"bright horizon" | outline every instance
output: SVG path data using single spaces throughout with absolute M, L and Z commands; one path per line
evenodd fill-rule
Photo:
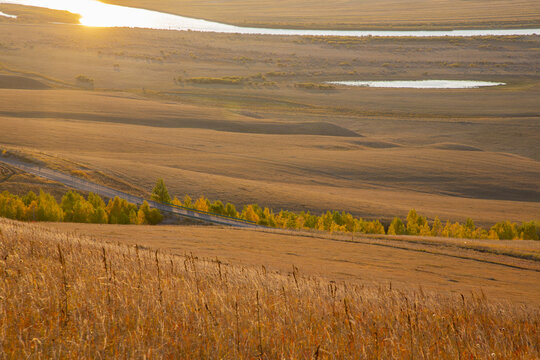
M 6 3 L 19 5 L 40 7 L 55 10 L 67 11 L 76 14 L 81 15 L 80 24 L 85 26 L 100 27 L 106 27 L 119 26 L 118 23 L 124 23 L 122 19 L 126 19 L 125 26 L 133 23 L 142 24 L 146 23 L 149 25 L 155 20 L 149 16 L 152 12 L 145 10 L 107 4 L 94 0 L 49 0 L 45 2 L 38 0 L 26 0 L 22 1 L 16 0 L 8 0 L 4 1 L 0 1 L 0 3 Z
M 354 37 L 377 36 L 411 36 L 416 37 L 449 36 L 461 37 L 478 36 L 507 36 L 540 34 L 540 29 L 464 29 L 442 30 L 409 30 L 405 31 L 388 29 L 380 30 L 331 30 L 249 27 L 237 26 L 198 18 L 194 18 L 138 8 L 107 4 L 94 0 L 0 0 L 0 4 L 4 3 L 45 8 L 55 10 L 67 11 L 81 16 L 80 21 L 81 25 L 92 27 L 126 27 L 186 31 L 192 31 L 249 34 L 276 35 L 309 36 L 350 36 Z

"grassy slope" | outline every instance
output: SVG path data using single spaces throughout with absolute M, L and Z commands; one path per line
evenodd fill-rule
M 74 79 L 81 74 L 92 78 L 97 91 L 39 91 L 1 90 L 2 145 L 61 157 L 149 190 L 156 177 L 163 176 L 174 194 L 205 195 L 239 203 L 254 202 L 278 208 L 325 210 L 329 208 L 348 210 L 362 216 L 387 217 L 405 214 L 411 206 L 431 216 L 460 219 L 470 216 L 485 224 L 507 218 L 517 220 L 538 218 L 538 124 L 537 38 L 431 39 L 330 39 L 265 37 L 116 29 L 92 29 L 69 26 L 1 24 L 3 73 L 34 78 L 54 87 L 73 88 L 85 87 Z M 453 91 L 421 91 L 341 88 L 331 91 L 312 91 L 295 88 L 296 83 L 361 78 L 377 79 L 402 78 L 449 78 L 506 81 L 509 85 L 503 88 Z M 202 85 L 172 80 L 179 76 L 185 80 L 198 77 L 243 76 L 246 80 L 240 85 Z M 321 136 L 356 134 L 365 137 Z
M 106 0 L 107 3 L 151 9 L 175 14 L 240 25 L 255 26 L 345 29 L 383 28 L 422 28 L 516 26 L 520 27 L 538 25 L 540 16 L 540 7 L 536 1 L 530 0 L 495 1 L 485 0 L 454 1 L 450 0 L 414 0 L 410 1 L 398 0 L 381 0 L 377 1 L 363 0 L 342 0 L 329 2 L 321 0 L 229 0 L 225 3 L 208 0 L 162 0 L 158 2 L 150 0 Z
M 75 161 L 68 169 L 95 169 L 120 178 L 149 190 L 157 177 L 164 177 L 172 192 L 181 197 L 186 193 L 196 196 L 201 194 L 238 203 L 255 202 L 268 206 L 321 211 L 327 209 L 348 209 L 364 216 L 383 217 L 406 213 L 411 206 L 432 216 L 438 215 L 452 219 L 470 216 L 483 223 L 506 218 L 517 220 L 534 219 L 539 212 L 538 203 L 527 201 L 536 190 L 537 162 L 528 158 L 481 151 L 442 150 L 423 146 L 377 148 L 361 145 L 374 139 L 309 135 L 274 135 L 217 131 L 211 128 L 192 129 L 183 127 L 182 120 L 209 119 L 213 116 L 213 109 L 135 99 L 130 100 L 95 92 L 45 91 L 38 94 L 41 109 L 55 108 L 55 113 L 75 114 L 63 119 L 53 119 L 59 115 L 35 119 L 1 116 L 0 122 L 6 131 L 0 134 L 0 141 Z M 35 92 L 0 91 L 4 109 L 16 113 L 36 110 L 31 103 Z M 86 116 L 111 116 L 119 108 L 124 120 L 116 123 L 88 121 Z M 146 121 L 153 118 L 156 125 L 166 123 L 166 127 L 133 125 L 139 120 Z M 228 113 L 234 121 L 245 122 L 242 116 Z M 472 199 L 447 195 L 455 193 L 478 198 Z M 217 120 L 222 128 L 230 125 L 230 121 Z M 55 157 L 41 156 L 47 162 L 57 162 Z M 26 128 L 32 128 L 35 132 L 27 133 Z M 125 109 L 130 109 L 130 116 L 125 114 Z M 248 130 L 253 122 L 247 122 Z
M 255 358 L 349 358 L 353 357 L 409 359 L 421 354 L 428 358 L 452 359 L 459 358 L 537 358 L 539 354 L 536 340 L 539 315 L 536 307 L 497 302 L 483 294 L 437 295 L 428 290 L 396 289 L 386 285 L 378 286 L 331 282 L 323 278 L 302 275 L 296 269 L 290 274 L 277 273 L 267 268 L 230 265 L 215 261 L 136 249 L 132 246 L 105 244 L 82 236 L 0 219 L 1 236 L 0 291 L 2 298 L 0 317 L 1 351 L 9 358 L 31 357 L 62 358 L 174 357 L 195 358 L 219 357 L 224 359 Z

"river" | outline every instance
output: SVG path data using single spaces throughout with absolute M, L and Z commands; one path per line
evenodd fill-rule
M 479 29 L 469 30 L 465 29 L 428 31 L 422 30 L 415 31 L 373 30 L 317 30 L 285 29 L 242 27 L 148 10 L 102 3 L 96 0 L 0 0 L 0 3 L 5 3 L 41 7 L 57 10 L 62 10 L 81 15 L 80 25 L 99 27 L 122 27 L 155 29 L 225 33 L 300 36 L 340 36 L 363 37 L 371 36 L 384 37 L 439 37 L 446 36 L 455 37 L 490 36 L 540 35 L 540 29 Z

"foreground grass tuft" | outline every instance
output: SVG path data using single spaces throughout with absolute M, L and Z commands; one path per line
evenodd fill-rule
M 476 358 L 502 359 L 519 358 L 528 359 L 539 358 L 538 325 L 540 318 L 539 310 L 508 304 L 495 303 L 481 295 L 440 296 L 419 290 L 399 291 L 390 286 L 366 287 L 354 284 L 330 282 L 321 278 L 305 277 L 293 266 L 290 274 L 279 274 L 266 269 L 231 266 L 218 260 L 200 259 L 191 254 L 180 257 L 154 252 L 148 249 L 100 243 L 71 234 L 54 232 L 33 225 L 0 219 L 0 354 L 7 358 L 207 358 L 225 359 L 250 358 L 279 359 L 437 358 L 441 359 Z

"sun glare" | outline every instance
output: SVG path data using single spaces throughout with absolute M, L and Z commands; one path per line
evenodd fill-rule
M 454 36 L 458 37 L 477 36 L 531 35 L 540 34 L 540 29 L 493 29 L 445 30 L 341 30 L 325 30 L 262 28 L 243 27 L 193 18 L 186 17 L 143 9 L 106 4 L 96 0 L 0 0 L 0 3 L 7 3 L 68 11 L 80 15 L 80 25 L 92 27 L 119 27 L 175 30 L 180 31 L 197 31 L 225 33 L 277 35 L 312 36 L 352 36 L 356 37 L 371 36 L 411 36 L 416 37 L 439 36 Z
M 148 21 L 148 12 L 146 15 L 138 9 L 128 8 L 105 4 L 95 0 L 49 0 L 45 2 L 41 0 L 8 0 L 2 2 L 7 3 L 40 7 L 56 10 L 62 10 L 81 15 L 80 22 L 81 25 L 97 27 L 122 26 L 133 26 L 133 24 L 140 24 Z

